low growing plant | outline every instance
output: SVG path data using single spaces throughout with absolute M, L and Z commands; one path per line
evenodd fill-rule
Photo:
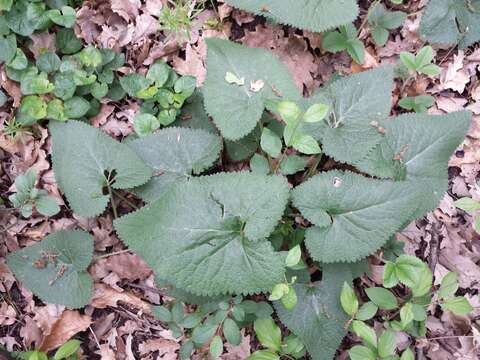
M 40 351 L 36 350 L 34 351 L 18 352 L 10 353 L 12 357 L 17 360 L 78 360 L 77 351 L 80 347 L 81 343 L 80 341 L 75 339 L 71 339 L 59 347 L 52 356 L 49 357 L 47 353 Z
M 463 197 L 454 202 L 456 207 L 472 214 L 473 216 L 473 226 L 476 232 L 480 232 L 480 215 L 478 214 L 478 210 L 480 210 L 480 202 L 476 201 L 471 198 L 465 197 Z

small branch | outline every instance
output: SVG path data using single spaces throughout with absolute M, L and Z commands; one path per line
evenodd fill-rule
M 117 255 L 129 252 L 132 251 L 129 249 L 126 249 L 122 250 L 106 254 L 94 257 L 94 261 L 97 261 L 101 259 L 106 258 Z
M 472 335 L 454 335 L 450 336 L 444 336 L 429 338 L 425 338 L 430 341 L 431 340 L 441 340 L 446 339 L 463 338 L 473 338 L 476 336 Z

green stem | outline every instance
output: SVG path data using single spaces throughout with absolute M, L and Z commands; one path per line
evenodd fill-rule
M 130 206 L 136 210 L 140 209 L 137 206 L 125 197 L 118 192 L 112 189 L 113 194 L 114 194 L 129 205 Z
M 111 203 L 114 216 L 115 220 L 116 218 L 117 220 L 118 216 L 117 210 L 113 195 L 112 189 L 110 184 L 108 183 L 107 185 L 108 191 L 110 198 Z
M 304 179 L 304 181 L 305 181 L 315 174 L 315 172 L 321 160 L 322 156 L 321 154 L 317 156 L 315 161 L 310 167 Z

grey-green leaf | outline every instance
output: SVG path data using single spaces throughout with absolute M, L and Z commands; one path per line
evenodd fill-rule
M 99 130 L 79 121 L 71 121 L 67 123 L 51 122 L 49 126 L 52 137 L 53 171 L 58 184 L 65 194 L 70 205 L 77 214 L 84 217 L 93 217 L 103 212 L 110 198 L 109 194 L 104 194 L 104 189 L 107 185 L 107 178 L 110 173 L 110 184 L 115 189 L 121 189 L 132 188 L 146 183 L 152 175 L 152 169 L 143 163 L 141 159 L 127 146 L 116 141 Z
M 21 282 L 31 291 L 45 302 L 64 305 L 70 308 L 79 308 L 87 304 L 92 296 L 93 284 L 91 277 L 86 270 L 92 260 L 93 248 L 93 239 L 88 233 L 81 231 L 59 231 L 46 237 L 39 243 L 19 250 L 7 256 L 7 264 Z

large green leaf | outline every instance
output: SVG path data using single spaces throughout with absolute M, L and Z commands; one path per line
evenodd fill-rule
M 280 301 L 275 303 L 275 308 L 280 319 L 291 331 L 301 339 L 313 360 L 332 360 L 337 349 L 346 333 L 345 327 L 348 317 L 341 307 L 340 300 L 340 294 L 344 282 L 350 283 L 365 270 L 365 264 L 359 263 L 357 264 L 339 264 L 323 266 L 323 281 L 319 284 L 312 285 L 298 284 L 294 285 L 298 300 L 297 304 L 293 310 L 287 310 Z
M 423 12 L 420 28 L 420 33 L 422 37 L 432 43 L 449 44 L 454 44 L 458 43 L 460 48 L 465 48 L 480 40 L 480 0 L 431 0 Z
M 361 175 L 348 172 L 330 171 L 316 176 L 296 188 L 293 193 L 293 203 L 309 221 L 316 225 L 306 230 L 306 245 L 311 255 L 315 260 L 327 263 L 343 261 L 351 262 L 369 255 L 384 245 L 391 236 L 399 230 L 416 206 L 415 195 L 407 191 L 408 187 L 404 184 L 391 181 L 376 180 L 367 178 Z
M 463 140 L 471 122 L 471 116 L 470 112 L 462 111 L 439 116 L 433 116 L 425 114 L 407 114 L 394 118 L 388 119 L 380 123 L 385 130 L 385 135 L 381 143 L 365 158 L 355 165 L 361 170 L 378 177 L 394 178 L 398 180 L 406 180 L 409 184 L 410 192 L 416 192 L 418 197 L 423 196 L 423 201 L 417 201 L 418 208 L 408 220 L 412 220 L 435 208 L 443 197 L 448 185 L 448 160 L 456 148 Z
M 264 16 L 277 22 L 316 32 L 322 32 L 354 21 L 358 15 L 359 10 L 356 0 L 227 0 L 226 2 L 235 7 Z
M 391 94 L 393 87 L 393 68 L 389 66 L 383 66 L 373 70 L 342 78 L 323 88 L 311 98 L 305 99 L 306 107 L 315 103 L 330 103 L 331 109 L 328 120 L 313 124 L 306 124 L 306 130 L 322 143 L 323 151 L 338 161 L 352 164 L 366 156 L 381 140 L 382 136 L 376 127 L 372 126 L 372 122 L 380 121 L 389 115 L 391 107 Z
M 292 100 L 300 100 L 301 96 L 285 65 L 269 51 L 262 49 L 254 49 L 245 47 L 226 40 L 216 39 L 207 39 L 208 50 L 207 55 L 207 77 L 204 85 L 205 107 L 224 137 L 230 140 L 237 140 L 249 134 L 255 127 L 261 117 L 267 102 L 278 101 L 282 96 Z M 263 81 L 264 85 L 259 91 L 251 91 L 251 82 Z M 232 74 L 237 78 L 242 81 L 243 85 L 226 81 L 227 74 Z
M 92 260 L 93 248 L 93 239 L 88 233 L 81 231 L 59 231 L 46 237 L 39 243 L 22 249 L 8 255 L 7 260 L 8 265 L 18 279 L 30 290 L 44 302 L 64 305 L 70 308 L 79 308 L 87 304 L 92 296 L 93 284 L 91 277 L 86 270 Z
M 70 121 L 66 123 L 51 122 L 49 128 L 52 135 L 52 153 L 54 174 L 58 184 L 65 194 L 70 205 L 76 214 L 85 217 L 93 217 L 103 212 L 110 198 L 106 190 L 108 177 L 111 179 L 111 186 L 115 189 L 122 189 L 131 188 L 142 185 L 148 181 L 152 174 L 152 170 L 126 145 L 116 141 L 97 129 L 79 121 Z
M 136 192 L 145 200 L 151 202 L 159 198 L 172 186 L 176 183 L 187 180 L 191 174 L 199 174 L 210 167 L 218 158 L 222 145 L 221 139 L 216 135 L 210 133 L 203 130 L 182 128 L 169 127 L 155 133 L 155 134 L 129 142 L 128 144 L 144 162 L 155 170 L 155 175 L 148 183 L 136 189 Z
M 150 265 L 158 276 L 178 287 L 195 294 L 209 296 L 228 293 L 240 293 L 247 294 L 270 290 L 275 284 L 282 281 L 285 271 L 283 257 L 274 251 L 269 241 L 266 239 L 282 216 L 288 197 L 288 184 L 282 177 L 269 177 L 245 173 L 222 173 L 211 176 L 195 178 L 174 187 L 161 198 L 147 207 L 115 221 L 115 227 L 121 239 Z

